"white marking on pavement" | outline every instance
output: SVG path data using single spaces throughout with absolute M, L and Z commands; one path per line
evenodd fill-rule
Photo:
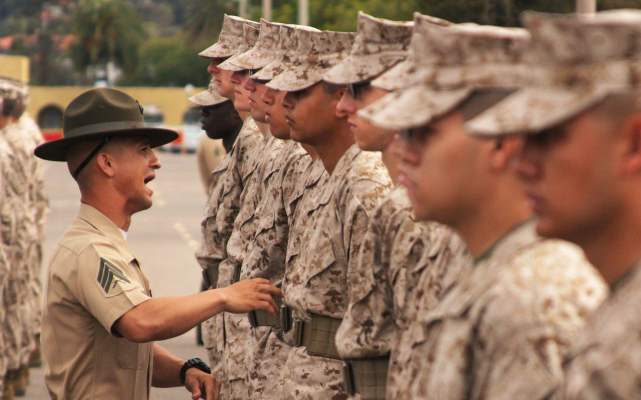
M 174 228 L 182 239 L 184 240 L 188 247 L 195 251 L 198 249 L 199 243 L 195 240 L 193 238 L 182 223 L 178 222 L 174 223 Z

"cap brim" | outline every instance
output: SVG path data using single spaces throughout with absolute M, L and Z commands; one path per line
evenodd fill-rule
M 412 60 L 406 59 L 406 60 L 399 62 L 384 73 L 372 81 L 372 86 L 389 91 L 402 89 L 420 82 L 421 75 L 418 72 L 416 65 Z
M 148 138 L 151 147 L 157 147 L 171 142 L 178 138 L 178 133 L 170 129 L 158 128 L 129 128 L 129 129 L 106 131 L 108 132 L 97 132 L 69 138 L 64 138 L 41 144 L 34 150 L 34 154 L 39 158 L 51 161 L 67 161 L 67 153 L 71 146 L 82 141 L 100 138 L 106 136 L 115 136 L 119 137 L 134 136 L 144 136 Z
M 249 77 L 255 80 L 262 81 L 269 81 L 284 71 L 284 66 L 281 60 L 277 60 L 270 63 Z
M 200 92 L 193 96 L 189 97 L 189 101 L 194 105 L 203 107 L 208 106 L 212 106 L 226 102 L 230 100 L 224 97 L 223 97 L 216 93 L 214 93 L 208 90 L 204 91 Z
M 392 67 L 403 60 L 404 55 L 379 53 L 381 54 L 355 55 L 351 55 L 346 58 L 327 72 L 323 79 L 330 83 L 340 85 L 360 83 L 374 78 Z
M 436 91 L 425 85 L 417 85 L 387 95 L 376 102 L 358 112 L 359 116 L 377 126 L 390 130 L 399 130 L 415 128 L 429 124 L 437 118 L 444 115 L 452 110 L 462 102 L 473 92 L 473 88 L 468 88 L 453 90 L 442 90 Z
M 276 52 L 272 51 L 270 52 L 258 49 L 254 47 L 248 51 L 237 55 L 229 59 L 230 63 L 234 65 L 237 68 L 248 70 L 256 70 L 264 67 L 276 59 Z
M 276 76 L 267 83 L 267 86 L 272 89 L 291 92 L 303 90 L 308 88 L 319 82 L 323 81 L 323 76 L 329 68 L 323 68 L 315 65 L 304 64 L 291 67 L 284 66 L 284 72 Z
M 235 49 L 228 46 L 220 42 L 217 42 L 209 47 L 198 53 L 199 56 L 205 58 L 227 58 L 232 56 L 236 53 Z
M 549 87 L 542 88 L 524 88 L 511 95 L 466 123 L 466 128 L 470 134 L 482 136 L 495 136 L 515 134 L 534 134 L 562 123 L 570 119 L 591 107 L 608 95 L 609 91 L 604 88 L 595 88 L 569 89 Z

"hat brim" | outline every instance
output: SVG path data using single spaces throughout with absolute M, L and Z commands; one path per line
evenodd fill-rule
M 209 59 L 224 58 L 228 58 L 238 53 L 233 47 L 229 46 L 223 42 L 219 41 L 198 53 L 200 57 Z
M 323 68 L 316 65 L 312 65 L 305 63 L 304 64 L 291 67 L 284 66 L 284 72 L 276 76 L 267 83 L 267 86 L 272 89 L 283 91 L 293 92 L 306 89 L 324 80 L 323 77 L 329 68 Z
M 534 134 L 553 127 L 566 121 L 576 116 L 605 98 L 611 92 L 605 88 L 588 87 L 571 89 L 567 88 L 540 87 L 538 88 L 524 88 L 511 95 L 466 123 L 466 128 L 470 134 L 481 136 L 496 136 L 516 134 Z
M 253 47 L 253 48 L 243 53 L 237 55 L 229 59 L 230 68 L 225 68 L 221 67 L 223 69 L 239 68 L 236 70 L 257 70 L 264 67 L 276 59 L 277 55 L 275 50 L 269 51 L 264 50 Z
M 380 54 L 356 55 L 351 55 L 329 70 L 324 76 L 324 80 L 330 83 L 340 85 L 360 83 L 374 78 L 392 67 L 404 59 L 406 55 L 378 53 Z
M 467 88 L 451 90 L 435 90 L 426 85 L 418 85 L 388 94 L 376 102 L 358 112 L 360 117 L 379 127 L 390 130 L 399 130 L 417 128 L 428 124 L 451 111 L 465 100 L 473 92 L 474 88 Z
M 157 147 L 171 142 L 178 138 L 178 133 L 170 129 L 158 128 L 149 128 L 131 128 L 119 130 L 101 131 L 68 138 L 64 138 L 41 144 L 34 150 L 34 154 L 41 159 L 52 161 L 66 161 L 68 152 L 71 146 L 86 140 L 97 139 L 107 136 L 120 137 L 144 136 L 148 138 L 151 147 Z
M 203 107 L 216 105 L 221 104 L 230 100 L 227 98 L 223 97 L 216 93 L 214 93 L 209 90 L 204 91 L 200 92 L 193 96 L 189 97 L 189 101 L 194 105 Z
M 372 81 L 372 86 L 389 91 L 402 89 L 404 88 L 420 82 L 420 77 L 417 73 L 418 69 L 415 63 L 410 59 L 406 59 L 406 60 L 399 62 L 381 75 Z

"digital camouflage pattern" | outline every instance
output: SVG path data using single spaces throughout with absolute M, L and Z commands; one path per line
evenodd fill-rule
M 227 58 L 245 51 L 252 47 L 256 41 L 248 42 L 247 39 L 254 34 L 256 38 L 260 24 L 237 16 L 232 16 L 225 14 L 222 27 L 219 36 L 218 41 L 199 53 L 199 56 L 206 58 Z M 245 29 L 246 26 L 252 27 L 254 32 Z
M 358 256 L 362 242 L 371 214 L 391 187 L 391 181 L 381 160 L 380 154 L 363 152 L 353 144 L 341 158 L 305 217 L 314 228 L 305 230 L 302 234 L 299 245 L 305 244 L 305 251 L 300 251 L 294 263 L 288 263 L 283 284 L 284 300 L 292 309 L 294 319 L 310 320 L 310 313 L 341 319 L 345 313 L 352 288 L 359 276 L 349 269 L 350 261 Z M 303 346 L 290 351 L 283 373 L 285 393 L 283 397 L 303 399 L 339 398 L 346 395 L 342 375 L 342 361 L 309 355 Z M 291 343 L 292 337 L 287 337 L 286 342 Z
M 219 65 L 220 68 L 233 71 L 250 70 L 256 70 L 261 68 L 273 61 L 277 54 L 277 50 L 282 24 L 270 22 L 261 18 L 258 38 L 254 46 L 245 52 L 235 55 Z
M 372 81 L 372 85 L 388 91 L 397 90 L 409 86 L 415 82 L 417 63 L 417 55 L 423 52 L 422 47 L 429 46 L 427 38 L 423 35 L 428 26 L 436 24 L 444 27 L 452 24 L 448 21 L 415 12 L 411 37 L 406 58 L 388 70 Z
M 12 205 L 8 197 L 11 193 L 8 189 L 8 182 L 10 178 L 11 167 L 14 162 L 11 148 L 5 140 L 4 130 L 0 128 L 0 221 L 2 222 L 0 232 L 0 298 L 2 301 L 2 307 L 0 307 L 0 324 L 3 328 L 3 333 L 6 326 L 5 293 L 7 289 L 9 277 L 11 272 L 11 264 L 9 256 L 9 246 L 13 240 L 12 224 L 13 214 Z M 8 369 L 8 345 L 4 333 L 0 337 L 0 379 L 0 394 L 4 389 L 4 377 Z
M 348 308 L 336 337 L 336 346 L 342 358 L 349 359 L 376 357 L 388 355 L 396 335 L 407 327 L 408 322 L 415 320 L 419 305 L 428 302 L 432 307 L 440 296 L 444 276 L 456 276 L 460 267 L 453 258 L 465 256 L 464 247 L 454 233 L 444 226 L 434 223 L 418 222 L 413 217 L 410 203 L 404 188 L 394 188 L 373 214 L 361 246 L 360 256 L 349 266 L 355 276 Z M 420 282 L 423 274 L 431 277 L 429 282 Z M 459 242 L 454 249 L 450 242 Z M 426 311 L 429 307 L 420 310 Z
M 641 77 L 641 49 L 637 46 L 641 36 L 641 12 L 637 10 L 616 10 L 597 13 L 589 18 L 566 15 L 549 15 L 537 13 L 525 13 L 523 23 L 532 36 L 532 43 L 527 55 L 528 78 L 519 85 L 522 89 L 500 103 L 468 122 L 467 126 L 470 132 L 482 135 L 497 135 L 519 133 L 534 134 L 563 122 L 582 112 L 614 92 L 638 88 Z
M 425 125 L 450 111 L 463 102 L 475 89 L 495 87 L 511 87 L 522 81 L 525 70 L 517 65 L 522 59 L 529 42 L 529 34 L 525 30 L 518 28 L 503 28 L 470 24 L 443 26 L 432 24 L 423 24 L 422 36 L 426 43 L 414 52 L 415 69 L 407 78 L 413 85 L 392 93 L 359 111 L 358 115 L 378 126 L 393 130 L 414 128 Z
M 610 296 L 598 310 L 592 314 L 566 361 L 566 373 L 565 388 L 559 391 L 556 398 L 569 400 L 618 399 L 638 399 L 639 391 L 638 383 L 641 376 L 640 356 L 641 352 L 641 340 L 639 336 L 641 329 L 641 320 L 637 311 L 641 294 L 641 266 L 637 266 L 619 281 L 614 287 Z
M 253 152 L 248 155 L 246 162 L 250 162 L 253 170 L 248 170 L 247 183 L 243 188 L 239 212 L 234 223 L 234 228 L 227 244 L 227 258 L 221 262 L 218 286 L 223 287 L 233 283 L 234 275 L 237 268 L 241 274 L 243 261 L 249 254 L 258 225 L 258 207 L 264 193 L 263 178 L 267 169 L 275 164 L 275 157 L 281 154 L 281 150 L 286 143 L 271 136 L 263 137 L 261 145 L 255 148 Z M 241 398 L 246 398 L 249 392 L 248 381 L 248 364 L 249 356 L 246 344 L 250 331 L 250 326 L 246 314 L 236 314 L 224 313 L 219 315 L 223 319 L 224 335 L 222 369 L 223 380 L 221 390 L 221 396 L 226 399 Z M 247 393 L 240 397 L 235 397 L 235 393 Z
M 8 349 L 8 368 L 12 370 L 20 368 L 24 363 L 25 354 L 30 353 L 35 347 L 35 329 L 32 325 L 34 318 L 33 300 L 31 290 L 32 268 L 30 254 L 33 248 L 33 242 L 38 239 L 38 233 L 36 227 L 32 222 L 33 216 L 30 206 L 30 167 L 33 149 L 29 150 L 28 143 L 30 139 L 17 123 L 10 123 L 3 131 L 4 137 L 14 156 L 15 164 L 11 165 L 11 171 L 7 177 L 7 188 L 11 194 L 6 198 L 11 213 L 9 229 L 13 233 L 9 236 L 8 257 L 11 265 L 7 287 L 4 293 L 3 306 L 6 312 L 6 317 L 3 332 Z
M 357 34 L 349 55 L 325 74 L 324 80 L 334 84 L 353 84 L 369 80 L 377 76 L 407 57 L 407 50 L 412 34 L 413 22 L 400 22 L 377 18 L 359 11 Z
M 249 116 L 243 124 L 230 153 L 211 174 L 212 185 L 205 211 L 205 216 L 201 224 L 202 239 L 200 247 L 196 254 L 197 261 L 203 269 L 212 268 L 217 271 L 220 263 L 227 257 L 227 243 L 232 232 L 235 220 L 240 208 L 242 189 L 247 182 L 250 156 L 260 146 L 264 139 L 253 119 Z M 209 359 L 212 370 L 216 373 L 220 366 L 223 348 L 218 345 L 223 337 L 223 326 L 217 322 L 218 315 L 203 323 L 203 340 L 208 351 Z
M 256 233 L 247 256 L 243 261 L 240 278 L 245 279 L 261 277 L 270 280 L 280 286 L 285 269 L 285 260 L 289 235 L 289 228 L 294 222 L 294 215 L 296 208 L 306 188 L 307 177 L 314 172 L 312 159 L 297 142 L 287 142 L 268 163 L 262 177 L 263 195 L 257 210 L 258 220 Z M 282 390 L 277 383 L 281 369 L 287 358 L 289 347 L 278 338 L 278 331 L 270 327 L 252 328 L 247 338 L 248 372 L 249 391 L 259 398 L 278 399 Z M 317 183 L 310 180 L 309 185 Z
M 278 41 L 273 52 L 275 56 L 273 60 L 251 76 L 251 78 L 260 81 L 269 81 L 284 71 L 284 68 L 291 59 L 295 51 L 299 45 L 300 31 L 318 31 L 313 28 L 309 27 L 305 29 L 301 27 L 289 25 L 281 25 L 279 33 Z
M 284 71 L 276 76 L 266 85 L 272 89 L 284 91 L 297 91 L 305 89 L 323 80 L 324 74 L 332 67 L 337 64 L 348 55 L 353 43 L 355 34 L 350 32 L 339 32 L 327 31 L 317 32 L 305 30 L 299 30 L 297 47 L 287 60 L 283 59 L 281 66 Z
M 406 345 L 413 347 L 413 354 L 405 368 L 410 369 L 407 390 L 399 392 L 398 399 L 514 399 L 518 398 L 543 399 L 562 379 L 561 360 L 574 336 L 584 326 L 585 318 L 595 310 L 605 297 L 607 290 L 603 282 L 575 245 L 555 240 L 542 240 L 536 236 L 533 222 L 526 222 L 497 241 L 453 287 L 433 309 L 419 317 L 419 323 L 411 325 Z

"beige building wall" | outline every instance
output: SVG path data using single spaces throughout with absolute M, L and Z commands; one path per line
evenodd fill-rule
M 181 125 L 183 122 L 183 116 L 191 106 L 187 98 L 204 89 L 202 88 L 195 88 L 191 91 L 187 91 L 183 88 L 161 87 L 116 87 L 116 89 L 122 90 L 139 101 L 144 107 L 155 106 L 160 110 L 164 117 L 164 124 L 169 125 Z M 30 102 L 27 111 L 36 118 L 41 110 L 45 107 L 50 106 L 55 106 L 62 110 L 64 110 L 73 98 L 92 87 L 72 86 L 51 87 L 35 86 L 30 86 Z
M 29 61 L 28 57 L 20 56 L 0 55 L 0 76 L 9 77 L 20 81 L 28 84 L 30 78 L 29 75 Z

